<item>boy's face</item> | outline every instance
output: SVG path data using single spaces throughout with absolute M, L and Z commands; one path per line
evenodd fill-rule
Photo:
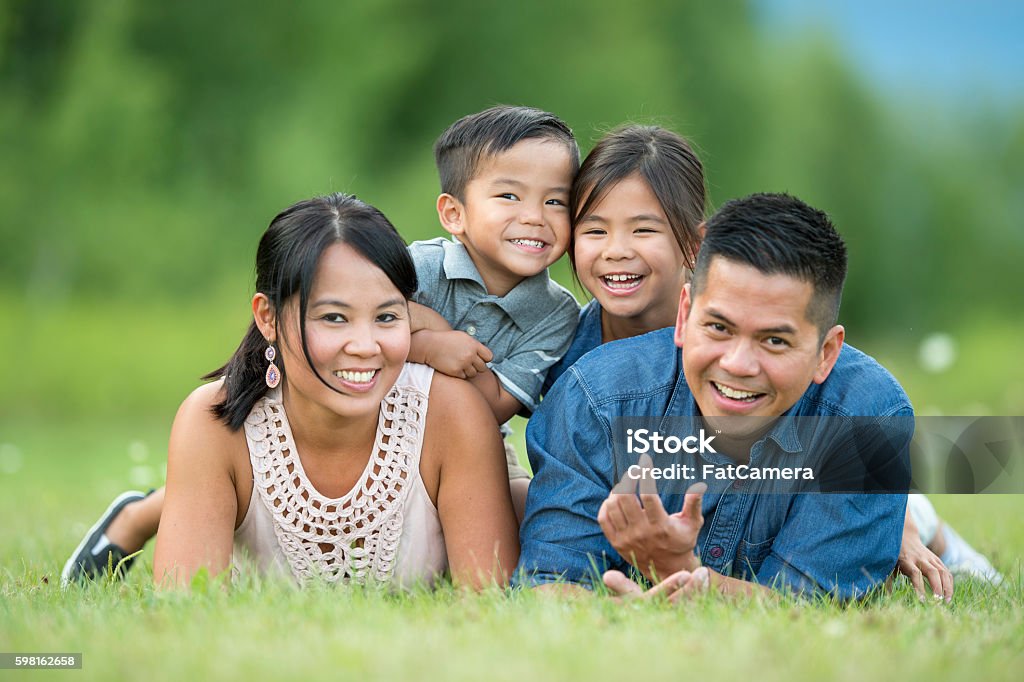
M 460 202 L 449 195 L 442 195 L 437 203 L 442 224 L 466 246 L 491 295 L 502 296 L 524 279 L 542 272 L 565 252 L 569 238 L 568 194 L 572 181 L 572 165 L 569 150 L 559 141 L 527 138 L 504 152 L 482 159 L 475 175 L 465 188 L 465 202 Z

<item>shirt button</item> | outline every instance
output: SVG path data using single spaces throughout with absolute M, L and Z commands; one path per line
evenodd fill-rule
M 466 332 L 471 336 L 475 336 L 477 329 L 474 325 L 470 324 L 466 329 Z
M 741 480 L 735 480 L 732 484 L 732 486 L 731 486 L 734 490 L 738 490 L 742 488 L 743 484 Z
M 721 546 L 716 545 L 711 547 L 709 552 L 710 556 L 716 559 L 721 557 L 723 555 L 724 551 Z

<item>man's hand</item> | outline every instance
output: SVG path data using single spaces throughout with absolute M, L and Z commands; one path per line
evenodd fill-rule
M 410 352 L 410 357 L 422 358 L 423 362 L 439 372 L 457 378 L 470 379 L 487 370 L 487 363 L 493 359 L 493 354 L 487 347 L 463 331 L 437 331 L 424 329 L 413 334 L 413 344 L 417 352 Z
M 674 514 L 667 514 L 657 493 L 656 483 L 653 478 L 642 477 L 639 482 L 640 496 L 636 495 L 638 482 L 627 473 L 603 503 L 598 514 L 598 521 L 606 537 L 619 554 L 635 566 L 646 577 L 653 582 L 681 571 L 694 572 L 702 565 L 694 552 L 698 535 L 704 521 L 701 509 L 703 494 L 708 487 L 702 483 L 695 484 L 687 490 L 682 510 Z M 649 471 L 652 465 L 651 458 L 645 455 L 640 458 L 639 465 L 643 473 Z
M 685 570 L 675 573 L 646 591 L 622 573 L 614 570 L 605 572 L 602 578 L 605 584 L 615 597 L 624 601 L 635 600 L 651 600 L 663 598 L 667 598 L 669 602 L 675 603 L 694 594 L 708 591 L 711 582 L 709 569 L 705 567 L 699 567 L 692 573 Z
M 917 527 L 908 509 L 906 514 L 903 534 L 897 566 L 898 571 L 910 580 L 920 600 L 924 601 L 927 594 L 923 579 L 928 579 L 934 599 L 943 599 L 947 602 L 951 601 L 954 592 L 953 577 L 951 573 L 941 560 L 921 542 Z

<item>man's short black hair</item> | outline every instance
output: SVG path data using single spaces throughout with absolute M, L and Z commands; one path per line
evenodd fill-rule
M 717 256 L 733 262 L 753 267 L 765 275 L 783 274 L 808 282 L 813 286 L 814 294 L 806 312 L 806 318 L 819 327 L 821 339 L 836 322 L 847 269 L 847 254 L 845 244 L 826 214 L 787 194 L 760 193 L 727 202 L 707 222 L 706 234 L 699 250 L 691 286 L 694 296 L 703 289 L 712 260 Z
M 499 105 L 459 119 L 443 132 L 434 145 L 434 153 L 442 191 L 464 201 L 465 188 L 475 175 L 480 163 L 485 157 L 502 153 L 524 139 L 548 139 L 565 144 L 570 156 L 573 177 L 579 168 L 579 149 L 572 132 L 566 123 L 553 114 L 531 107 Z

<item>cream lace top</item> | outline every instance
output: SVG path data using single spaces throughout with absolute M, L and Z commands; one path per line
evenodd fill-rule
M 430 582 L 447 568 L 447 556 L 438 514 L 421 481 L 419 463 L 433 369 L 408 362 L 381 406 L 373 453 L 357 485 L 341 498 L 329 498 L 319 493 L 307 479 L 293 441 L 278 389 L 257 401 L 244 425 L 255 483 L 245 518 L 235 532 L 235 555 L 246 554 L 266 573 L 290 573 L 300 584 L 314 577 L 327 581 L 407 586 Z

